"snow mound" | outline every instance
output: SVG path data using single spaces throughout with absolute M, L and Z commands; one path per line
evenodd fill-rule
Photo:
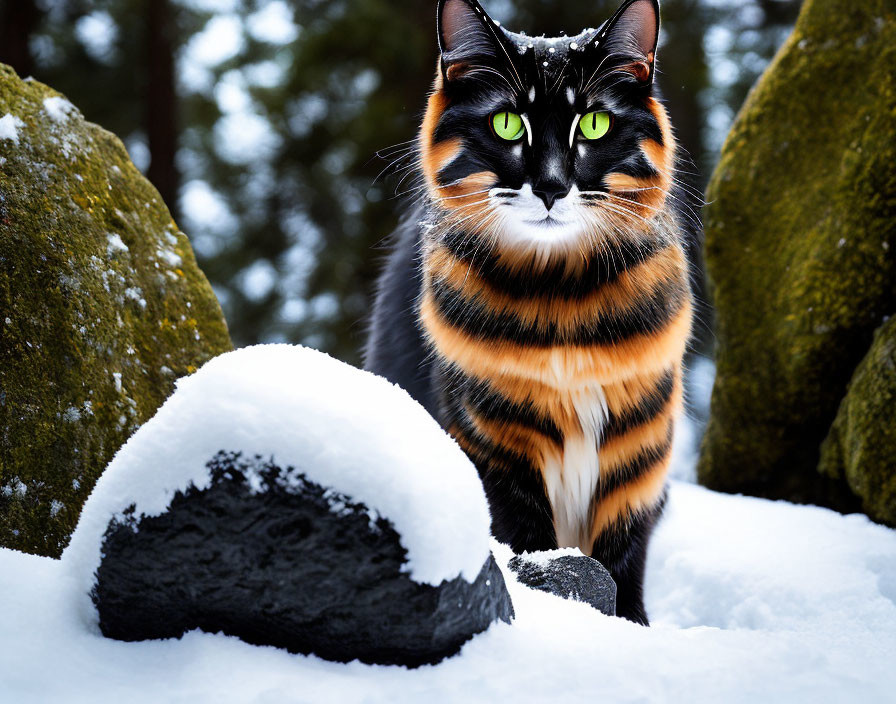
M 346 495 L 391 521 L 408 553 L 407 571 L 414 581 L 435 585 L 460 576 L 473 583 L 489 555 L 489 512 L 476 470 L 461 450 L 405 391 L 381 378 L 349 366 L 312 349 L 288 345 L 258 345 L 222 355 L 208 362 L 196 373 L 177 382 L 176 390 L 149 422 L 139 429 L 114 457 L 87 502 L 63 561 L 71 568 L 84 595 L 92 589 L 104 535 L 110 520 L 133 504 L 137 515 L 155 516 L 165 512 L 177 490 L 208 487 L 210 479 L 206 464 L 221 450 L 269 458 L 302 471 L 312 481 Z M 91 607 L 87 619 L 96 619 Z

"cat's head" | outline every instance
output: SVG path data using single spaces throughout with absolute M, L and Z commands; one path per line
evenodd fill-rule
M 438 34 L 441 53 L 435 84 L 420 133 L 421 164 L 430 197 L 446 218 L 468 231 L 488 235 L 500 246 L 513 249 L 579 250 L 621 231 L 641 228 L 662 210 L 671 184 L 675 145 L 665 110 L 652 94 L 660 11 L 656 0 L 627 0 L 601 28 L 585 30 L 576 37 L 544 38 L 509 32 L 488 16 L 476 0 L 441 0 L 438 9 Z

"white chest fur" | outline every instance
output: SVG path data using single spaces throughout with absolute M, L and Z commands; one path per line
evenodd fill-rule
M 570 433 L 566 439 L 561 453 L 546 459 L 544 473 L 547 492 L 553 510 L 555 531 L 559 547 L 578 547 L 588 556 L 591 551 L 590 537 L 593 499 L 599 476 L 598 446 L 602 430 L 608 415 L 606 399 L 601 386 L 594 385 L 570 393 L 571 401 L 580 425 L 581 433 Z

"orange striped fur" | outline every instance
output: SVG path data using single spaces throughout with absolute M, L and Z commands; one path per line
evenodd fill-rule
M 619 417 L 638 405 L 656 386 L 663 373 L 673 369 L 675 388 L 654 418 L 596 446 L 602 483 L 643 451 L 659 448 L 655 461 L 634 481 L 623 484 L 593 502 L 588 525 L 581 527 L 581 549 L 587 553 L 601 531 L 656 504 L 662 495 L 670 450 L 667 442 L 672 422 L 681 409 L 681 361 L 691 329 L 692 306 L 688 296 L 661 329 L 610 344 L 571 344 L 533 345 L 498 339 L 479 339 L 447 321 L 434 300 L 434 289 L 447 287 L 463 300 L 475 302 L 491 313 L 511 314 L 538 329 L 572 333 L 595 323 L 602 314 L 623 314 L 660 287 L 676 282 L 687 290 L 687 262 L 680 244 L 673 244 L 621 273 L 617 279 L 571 301 L 545 291 L 513 297 L 481 276 L 477 269 L 434 238 L 427 242 L 424 252 L 424 288 L 419 304 L 419 317 L 426 336 L 440 358 L 471 378 L 483 381 L 508 400 L 528 404 L 549 418 L 567 443 L 584 436 L 575 398 L 584 389 L 599 388 L 608 413 Z M 649 97 L 648 106 L 662 128 L 664 145 L 650 139 L 643 140 L 640 148 L 657 173 L 648 179 L 610 173 L 604 179 L 613 197 L 625 200 L 640 218 L 612 213 L 622 237 L 640 238 L 650 234 L 670 188 L 675 156 L 675 143 L 666 113 L 660 103 Z M 475 228 L 488 221 L 488 207 L 481 195 L 469 195 L 490 187 L 496 176 L 488 172 L 472 174 L 456 183 L 439 185 L 437 175 L 463 149 L 458 139 L 432 144 L 432 134 L 449 102 L 438 86 L 432 95 L 420 134 L 423 171 L 430 193 L 447 217 L 466 218 Z M 453 426 L 450 430 L 470 456 L 502 466 L 482 443 L 526 457 L 538 467 L 562 463 L 563 447 L 556 439 L 513 421 L 484 418 L 472 408 L 466 407 L 470 427 Z M 495 256 L 511 272 L 546 266 L 547 260 L 499 248 Z M 564 253 L 571 277 L 583 266 L 584 257 Z M 618 241 L 591 242 L 590 247 L 617 246 Z

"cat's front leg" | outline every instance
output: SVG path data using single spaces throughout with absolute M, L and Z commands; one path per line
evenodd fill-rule
M 533 467 L 518 467 L 510 471 L 500 468 L 488 469 L 480 472 L 491 511 L 492 521 L 492 533 L 497 540 L 510 546 L 515 553 L 530 552 L 557 549 L 557 542 L 551 508 L 540 473 Z
M 602 563 L 612 575 L 617 586 L 617 615 L 639 624 L 647 626 L 649 623 L 643 600 L 643 587 L 648 544 L 653 529 L 662 511 L 665 500 L 665 492 L 659 502 L 646 510 L 623 518 L 606 527 L 596 538 L 592 551 L 592 557 Z

